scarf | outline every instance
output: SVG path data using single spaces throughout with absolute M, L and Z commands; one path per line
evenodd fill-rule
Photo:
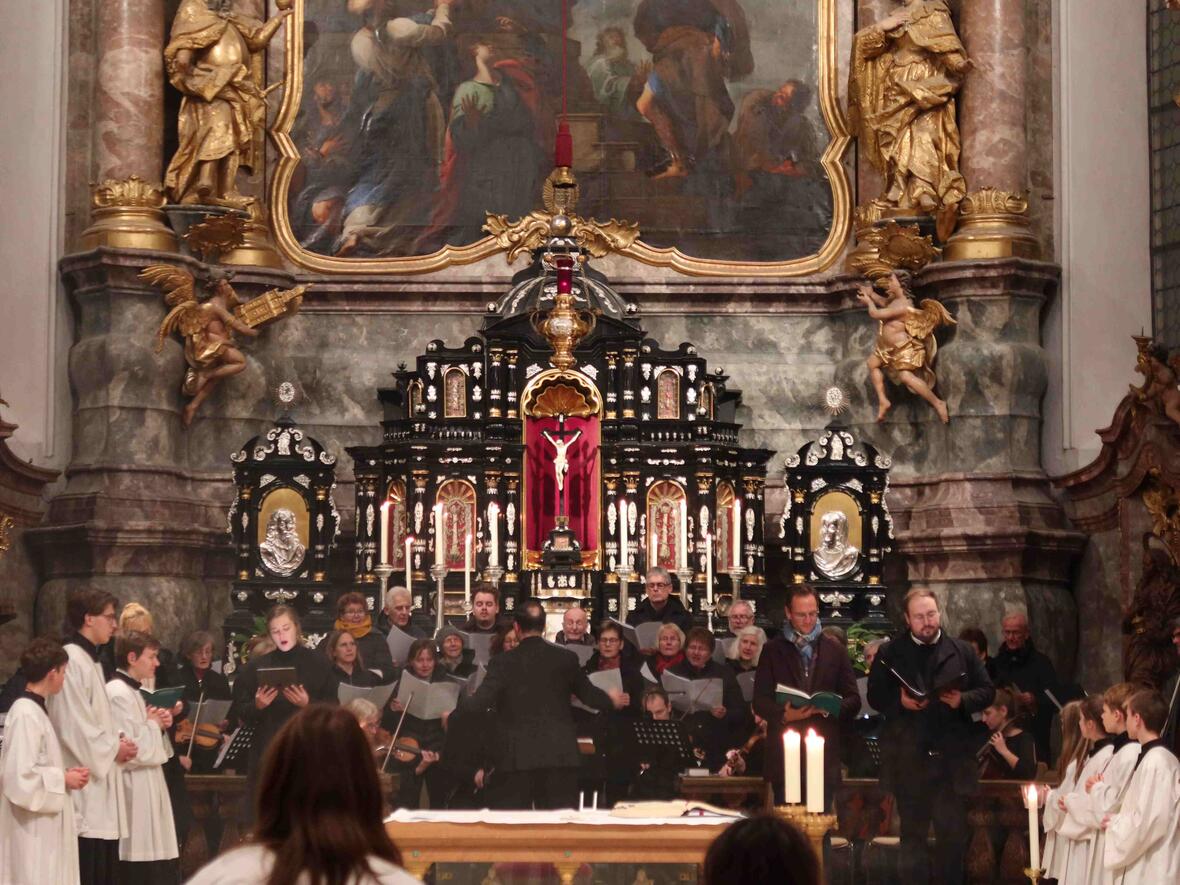
M 598 660 L 598 670 L 601 671 L 621 668 L 621 655 L 617 655 L 613 658 L 605 658 L 600 656 Z
M 805 671 L 810 672 L 815 652 L 815 644 L 822 631 L 821 622 L 817 619 L 816 624 L 808 634 L 800 634 L 788 623 L 784 625 L 783 632 L 785 638 L 797 648 L 803 661 Z
M 682 650 L 670 658 L 658 653 L 655 657 L 655 675 L 660 676 L 667 669 L 683 661 L 685 657 Z
M 346 632 L 352 635 L 354 639 L 360 639 L 372 631 L 372 621 L 371 616 L 366 615 L 365 619 L 358 624 L 354 624 L 346 622 L 342 619 L 335 620 L 335 629 Z

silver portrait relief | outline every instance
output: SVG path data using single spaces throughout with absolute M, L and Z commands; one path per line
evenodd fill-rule
M 263 563 L 270 572 L 285 577 L 294 573 L 302 564 L 305 554 L 305 547 L 299 539 L 295 515 L 289 508 L 279 508 L 272 512 L 268 521 L 265 540 L 259 546 L 260 555 Z
M 845 576 L 855 568 L 860 553 L 857 547 L 848 543 L 848 523 L 846 515 L 840 511 L 832 511 L 822 515 L 820 521 L 820 536 L 818 545 L 812 551 L 816 569 L 829 578 L 839 578 Z

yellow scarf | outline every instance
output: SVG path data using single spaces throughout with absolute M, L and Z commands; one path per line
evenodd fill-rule
M 358 624 L 348 623 L 341 619 L 337 619 L 335 623 L 335 629 L 347 632 L 352 635 L 354 639 L 359 639 L 371 632 L 372 626 L 372 621 L 371 616 L 366 615 L 365 620 Z

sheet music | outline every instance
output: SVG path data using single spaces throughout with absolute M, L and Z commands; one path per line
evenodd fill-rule
M 440 719 L 443 714 L 453 711 L 457 704 L 461 686 L 453 681 L 430 683 L 420 679 L 409 673 L 404 673 L 398 684 L 397 700 L 404 706 L 408 705 L 408 714 L 422 720 Z M 409 700 L 411 693 L 414 700 Z
M 684 713 L 691 713 L 711 710 L 722 705 L 723 691 L 722 679 L 717 678 L 690 680 L 665 671 L 662 677 L 662 685 L 669 695 L 674 710 Z
M 338 700 L 342 706 L 357 698 L 364 698 L 374 704 L 380 712 L 384 709 L 393 693 L 394 683 L 370 687 L 353 686 L 343 683 L 338 686 Z
M 743 698 L 746 703 L 751 703 L 753 699 L 755 675 L 756 676 L 755 670 L 739 674 L 736 678 L 742 693 Z
M 407 658 L 410 646 L 416 641 L 414 637 L 392 624 L 386 641 L 393 660 L 398 665 L 404 665 L 408 663 Z
M 658 622 L 649 622 L 635 626 L 635 631 L 640 649 L 657 647 L 658 635 L 665 624 Z
M 478 665 L 486 665 L 490 658 L 490 646 L 496 634 L 470 633 L 464 633 L 460 631 L 465 647 L 471 649 L 474 653 L 474 662 Z
M 653 685 L 659 685 L 660 683 L 651 670 L 647 661 L 640 668 L 640 674 L 645 680 Z
M 589 681 L 596 687 L 609 694 L 612 691 L 623 692 L 623 685 L 621 672 L 618 668 L 596 672 L 589 675 Z M 596 714 L 600 711 L 583 703 L 576 697 L 571 697 L 571 706 Z
M 716 640 L 713 656 L 713 660 L 723 664 L 730 649 L 736 641 L 736 637 L 731 637 L 727 638 L 720 638 Z
M 622 630 L 624 640 L 631 643 L 637 649 L 642 648 L 640 647 L 636 629 L 629 624 L 625 624 L 614 618 L 609 619 Z
M 192 704 L 194 728 L 204 723 L 218 725 L 227 719 L 228 713 L 233 702 L 228 700 L 216 700 L 204 699 L 199 706 Z
M 578 644 L 571 644 L 567 645 L 557 645 L 562 648 L 576 655 L 580 666 L 584 666 L 589 660 L 595 652 L 595 647 Z

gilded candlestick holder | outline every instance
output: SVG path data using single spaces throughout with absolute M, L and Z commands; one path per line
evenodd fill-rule
M 807 812 L 805 804 L 789 804 L 774 807 L 775 814 L 803 831 L 810 841 L 819 861 L 822 881 L 823 863 L 823 844 L 825 836 L 837 827 L 837 818 L 835 814 Z
M 1023 870 L 1025 876 L 1032 882 L 1038 882 L 1045 876 L 1046 870 L 1033 868 L 1030 867 Z

